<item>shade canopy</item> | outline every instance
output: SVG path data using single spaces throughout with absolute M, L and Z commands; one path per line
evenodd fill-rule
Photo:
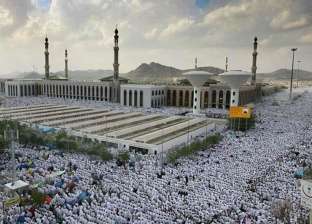
M 231 87 L 233 89 L 239 89 L 239 87 L 247 82 L 250 77 L 251 79 L 251 73 L 240 70 L 230 70 L 232 71 L 225 72 L 221 74 L 218 75 L 218 77 L 220 80 L 220 81 L 225 83 Z
M 22 188 L 24 188 L 30 185 L 28 183 L 21 180 L 17 180 L 17 181 L 5 184 L 5 187 L 11 190 L 18 190 Z
M 190 71 L 185 73 L 183 73 L 183 77 L 184 76 L 190 81 L 193 86 L 200 87 L 204 85 L 210 78 L 211 80 L 213 76 L 214 78 L 214 74 L 205 71 L 195 70 L 194 71 Z

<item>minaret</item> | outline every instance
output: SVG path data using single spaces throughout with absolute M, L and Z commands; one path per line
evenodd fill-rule
M 228 57 L 226 57 L 225 70 L 227 73 L 228 69 Z
M 113 64 L 114 68 L 114 82 L 119 81 L 119 62 L 118 64 L 119 54 L 118 56 L 119 52 L 118 40 L 119 38 L 117 26 L 115 30 L 114 41 L 115 45 L 114 46 L 114 66 Z
M 68 78 L 68 52 L 66 48 L 65 53 L 65 78 L 69 79 Z
M 49 49 L 48 37 L 46 37 L 45 40 L 45 79 L 49 79 L 49 72 L 50 74 L 49 69 L 49 54 L 48 47 Z
M 197 65 L 198 61 L 197 60 L 197 56 L 195 59 L 195 70 L 197 70 L 198 66 Z
M 116 26 L 114 38 L 114 65 L 113 63 L 114 70 L 113 83 L 114 85 L 113 102 L 118 103 L 119 101 L 119 93 L 120 89 L 119 76 L 119 49 L 118 42 L 119 38 L 117 26 Z
M 252 85 L 256 85 L 256 79 L 257 63 L 257 54 L 258 56 L 257 50 L 258 44 L 257 40 L 258 40 L 256 36 L 254 39 L 254 50 L 252 56 L 253 56 L 252 67 L 252 79 L 251 83 Z

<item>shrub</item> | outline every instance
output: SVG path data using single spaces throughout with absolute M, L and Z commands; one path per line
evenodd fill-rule
M 98 156 L 103 160 L 107 161 L 113 158 L 112 154 L 110 153 L 102 143 L 95 143 L 93 142 L 85 136 L 82 140 L 81 145 L 79 140 L 78 142 L 75 137 L 69 135 L 64 131 L 60 131 L 55 134 L 48 134 L 42 133 L 35 129 L 22 125 L 15 121 L 2 120 L 0 123 L 0 133 L 2 133 L 6 130 L 13 128 L 19 128 L 19 137 L 20 143 L 25 144 L 41 145 L 48 146 L 54 148 L 54 147 L 62 151 L 69 152 L 81 153 Z M 8 143 L 3 136 L 0 136 L 0 150 L 8 147 Z M 123 157 L 123 158 L 127 160 L 127 157 Z
M 205 150 L 210 147 L 214 145 L 219 143 L 222 139 L 222 137 L 219 132 L 217 134 L 209 136 L 201 142 L 202 141 L 197 141 L 192 143 L 189 145 L 182 147 L 183 148 L 174 149 L 167 154 L 167 161 L 170 163 L 175 163 L 177 160 L 178 159 L 182 157 L 187 157 L 201 150 Z
M 38 206 L 42 205 L 44 202 L 44 194 L 36 190 L 33 190 L 31 193 L 31 197 L 34 204 Z
M 5 139 L 3 136 L 0 136 L 0 154 L 2 152 L 3 153 L 5 149 L 7 149 L 9 145 L 8 141 L 6 140 Z
M 100 143 L 92 145 L 88 148 L 84 149 L 85 150 L 83 151 L 89 155 L 97 156 L 101 158 L 101 159 L 105 161 L 109 161 L 109 160 L 113 159 L 113 158 L 112 154 L 108 151 L 104 145 Z
M 124 162 L 128 162 L 130 158 L 129 152 L 127 151 L 123 151 L 119 153 L 117 157 L 120 161 Z
M 223 137 L 222 136 L 220 133 L 217 133 L 217 134 L 209 136 L 203 141 L 204 144 L 209 146 L 217 144 L 221 141 Z

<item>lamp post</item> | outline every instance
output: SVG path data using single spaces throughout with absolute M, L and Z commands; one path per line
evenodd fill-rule
M 297 61 L 298 65 L 297 78 L 297 89 L 299 86 L 298 82 L 299 84 L 299 73 L 300 69 L 299 71 L 300 65 L 301 62 L 303 62 L 299 60 Z
M 291 73 L 290 88 L 290 93 L 289 98 L 291 101 L 292 97 L 292 91 L 293 77 L 294 67 L 294 63 L 295 51 L 297 51 L 297 48 L 292 48 L 291 50 L 293 54 L 292 57 L 292 68 Z

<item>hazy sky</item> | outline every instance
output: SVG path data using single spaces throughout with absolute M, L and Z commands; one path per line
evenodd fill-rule
M 259 37 L 259 46 L 258 71 L 265 72 L 284 67 L 289 68 L 291 60 L 290 48 L 298 46 L 297 60 L 304 60 L 303 69 L 312 70 L 312 0 L 0 0 L 0 74 L 4 74 L 19 71 L 27 71 L 36 70 L 42 73 L 44 64 L 44 36 L 48 35 L 50 42 L 50 51 L 51 71 L 64 70 L 64 49 L 69 48 L 69 61 L 70 69 L 112 69 L 113 57 L 113 32 L 117 23 L 120 31 L 120 72 L 126 72 L 137 67 L 140 63 L 153 61 L 181 68 L 188 68 L 193 67 L 194 57 L 198 56 L 199 66 L 215 66 L 224 68 L 225 56 L 229 57 L 230 69 L 239 69 L 250 70 L 251 64 L 252 43 L 255 35 Z

